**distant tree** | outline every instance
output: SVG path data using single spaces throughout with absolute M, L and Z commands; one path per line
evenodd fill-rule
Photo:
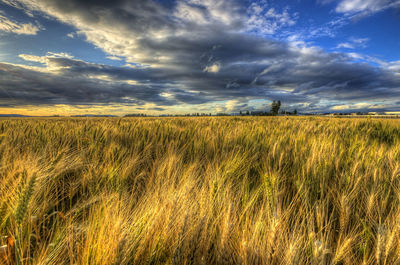
M 242 111 L 240 111 L 240 115 L 242 115 Z
M 295 115 L 299 114 L 298 113 L 296 108 L 293 113 Z
M 127 114 L 123 116 L 125 117 L 146 117 L 147 115 L 148 114 L 139 113 L 136 113 L 132 114 Z
M 279 100 L 280 101 L 276 101 L 274 100 L 271 104 L 271 114 L 273 115 L 277 115 L 279 112 L 279 110 L 281 106 L 281 101 Z
M 250 113 L 247 109 L 246 114 L 246 115 L 250 115 Z

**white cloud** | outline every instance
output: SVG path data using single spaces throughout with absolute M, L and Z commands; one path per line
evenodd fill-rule
M 71 38 L 75 38 L 76 34 L 75 32 L 70 32 L 72 33 L 68 33 L 67 36 L 67 37 Z
M 383 66 L 390 71 L 394 72 L 397 75 L 395 76 L 400 76 L 400 61 L 395 61 L 387 63 Z
M 48 52 L 46 53 L 46 57 L 51 58 L 65 58 L 72 59 L 75 57 L 67 53 L 61 52 L 62 53 Z
M 31 23 L 19 23 L 11 20 L 5 16 L 0 12 L 0 31 L 1 31 L 18 34 L 19 35 L 36 35 L 39 30 L 40 32 L 41 28 Z
M 107 56 L 107 58 L 111 60 L 122 61 L 122 58 L 121 58 L 117 56 Z
M 337 12 L 342 13 L 355 13 L 359 12 L 374 13 L 389 8 L 396 7 L 400 6 L 400 1 L 398 0 L 342 0 L 338 5 L 336 9 Z
M 252 3 L 249 7 L 247 11 L 248 15 L 248 19 L 247 23 L 248 31 L 251 31 L 263 34 L 273 34 L 280 29 L 286 27 L 295 25 L 298 17 L 297 13 L 291 15 L 288 8 L 286 8 L 280 13 L 274 8 L 269 7 L 265 1 L 258 3 Z
M 337 49 L 338 48 L 354 49 L 355 48 L 353 44 L 349 43 L 345 42 L 347 43 L 340 43 L 337 45 Z
M 369 38 L 356 38 L 352 37 L 351 39 L 350 37 L 348 42 L 339 43 L 337 46 L 337 48 L 355 49 L 356 48 L 365 48 L 367 45 L 368 40 L 369 42 Z
M 351 39 L 354 43 L 363 45 L 367 43 L 369 40 L 369 38 L 351 38 Z

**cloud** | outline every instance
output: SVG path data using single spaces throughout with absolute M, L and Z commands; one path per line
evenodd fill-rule
M 0 31 L 11 33 L 14 33 L 20 35 L 36 35 L 38 31 L 39 31 L 43 28 L 35 25 L 31 23 L 19 23 L 11 20 L 2 14 L 1 10 L 0 13 Z
M 33 105 L 64 104 L 80 105 L 103 104 L 109 104 L 113 103 L 143 105 L 150 102 L 153 103 L 169 105 L 174 103 L 159 96 L 160 89 L 158 89 L 156 83 L 151 86 L 145 85 L 132 85 L 122 80 L 115 80 L 115 72 L 123 69 L 112 69 L 101 71 L 99 65 L 92 65 L 69 59 L 53 58 L 48 60 L 53 64 L 64 65 L 62 73 L 49 69 L 40 72 L 33 69 L 28 69 L 15 65 L 0 63 L 0 101 L 2 105 L 14 106 Z M 108 79 L 104 78 L 108 73 Z M 80 73 L 79 70 L 86 70 Z
M 367 45 L 368 40 L 369 42 L 369 38 L 355 38 L 353 37 L 349 39 L 349 42 L 338 43 L 337 48 L 355 49 L 356 48 L 365 48 Z
M 37 56 L 33 55 L 23 54 L 19 54 L 18 56 L 23 59 L 27 61 L 43 63 L 44 65 L 47 61 L 46 57 Z
M 75 32 L 71 32 L 67 34 L 67 37 L 71 38 L 75 38 L 76 37 L 76 33 Z
M 341 0 L 337 7 L 336 8 L 336 12 L 343 13 L 353 13 L 362 12 L 365 14 L 371 13 L 375 13 L 389 8 L 398 7 L 400 6 L 400 1 L 398 0 Z
M 353 44 L 349 43 L 339 43 L 337 46 L 337 48 L 355 49 L 353 48 L 355 48 Z
M 155 108 L 164 108 L 183 104 L 200 106 L 222 102 L 219 108 L 236 110 L 242 107 L 250 108 L 250 103 L 255 100 L 281 100 L 288 106 L 300 110 L 321 111 L 356 100 L 370 102 L 389 98 L 394 101 L 400 101 L 400 78 L 396 65 L 374 65 L 354 62 L 354 56 L 343 53 L 327 53 L 317 47 L 291 42 L 278 41 L 249 31 L 247 7 L 234 0 L 178 0 L 169 6 L 157 1 L 117 1 L 49 0 L 14 0 L 11 4 L 20 8 L 50 16 L 75 27 L 77 32 L 88 41 L 108 54 L 127 61 L 127 67 L 117 67 L 87 62 L 64 55 L 48 53 L 44 56 L 30 55 L 19 55 L 24 59 L 42 63 L 42 67 L 35 67 L 2 63 L 0 67 L 0 98 L 3 105 L 77 104 L 81 105 L 108 104 L 144 105 L 153 103 Z M 254 5 L 251 11 L 267 20 L 276 21 L 278 27 L 294 25 L 295 19 L 286 9 L 280 12 L 267 6 L 257 9 Z M 355 39 L 351 43 L 359 46 L 362 41 Z M 387 102 L 391 109 L 400 107 Z
M 176 88 L 173 82 L 167 82 L 166 74 L 158 70 L 147 68 L 139 68 L 115 67 L 85 62 L 81 60 L 74 59 L 69 55 L 48 52 L 46 56 L 38 56 L 22 54 L 18 56 L 29 61 L 42 63 L 43 67 L 21 65 L 6 63 L 0 63 L 0 106 L 16 106 L 60 104 L 82 105 L 105 104 L 144 105 L 151 103 L 161 106 L 168 106 L 185 103 L 198 104 L 210 101 L 203 98 L 201 93 L 188 91 Z
M 247 31 L 254 32 L 264 34 L 273 34 L 282 28 L 295 25 L 298 17 L 297 13 L 291 15 L 288 8 L 286 8 L 280 13 L 274 7 L 269 7 L 266 1 L 262 1 L 258 3 L 253 3 L 248 7 L 247 12 L 248 16 L 247 25 Z
M 115 56 L 107 56 L 107 58 L 111 60 L 122 61 L 123 59 L 121 57 Z
M 219 62 L 217 62 L 209 66 L 206 66 L 203 70 L 204 72 L 217 73 L 220 71 L 221 66 Z
M 337 105 L 332 107 L 331 109 L 334 110 L 342 110 L 340 111 L 347 110 L 353 110 L 368 109 L 372 110 L 373 109 L 379 109 L 384 107 L 383 105 L 367 103 L 365 102 L 360 102 L 362 103 L 357 103 L 345 105 Z

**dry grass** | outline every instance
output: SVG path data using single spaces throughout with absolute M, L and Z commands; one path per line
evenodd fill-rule
M 0 263 L 13 264 L 400 264 L 400 123 L 396 120 L 346 119 L 299 117 L 264 117 L 222 118 L 211 117 L 207 118 L 58 119 L 0 119 Z

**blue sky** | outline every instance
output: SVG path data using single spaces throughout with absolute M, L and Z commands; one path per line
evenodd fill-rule
M 268 110 L 271 100 L 281 100 L 286 110 L 297 109 L 301 112 L 396 112 L 400 111 L 400 0 L 270 0 L 250 1 L 228 0 L 139 0 L 94 1 L 72 0 L 0 0 L 0 112 L 40 115 L 47 114 L 118 114 L 145 112 L 151 114 L 199 112 L 230 112 Z

